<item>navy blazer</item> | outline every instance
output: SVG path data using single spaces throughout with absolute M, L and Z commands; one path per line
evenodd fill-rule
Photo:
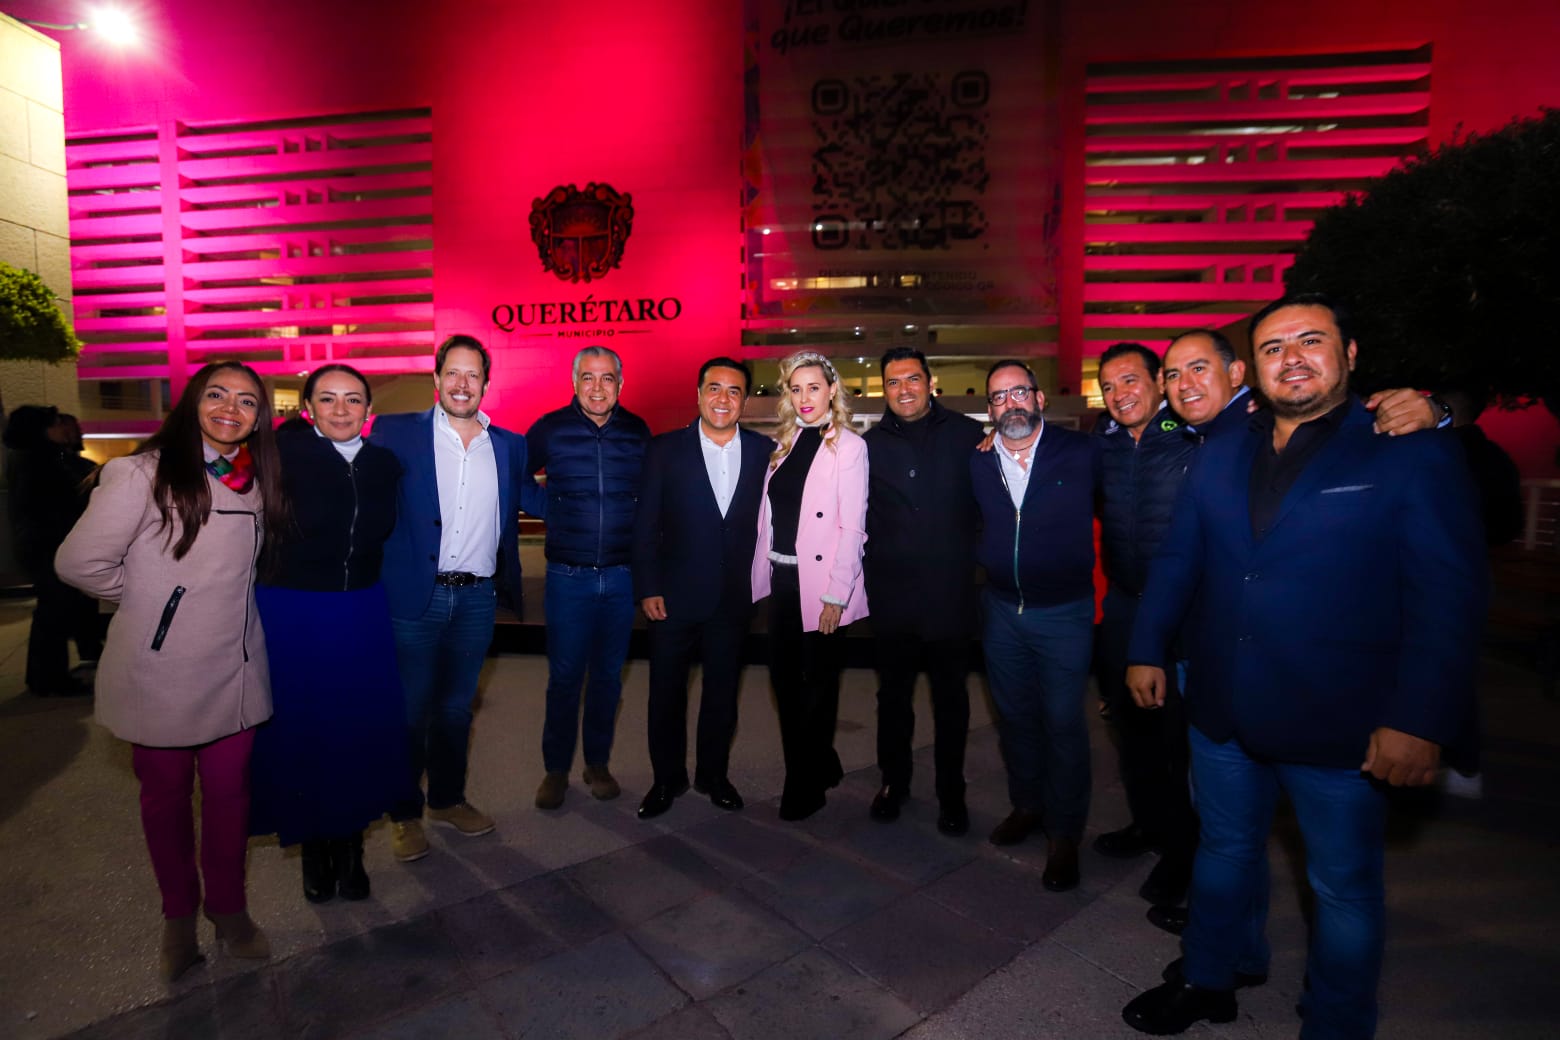
M 403 470 L 397 493 L 398 521 L 385 544 L 381 578 L 386 590 L 392 617 L 411 619 L 422 617 L 432 597 L 437 566 L 442 523 L 433 446 L 433 408 L 424 412 L 386 415 L 375 418 L 370 441 L 394 452 Z M 518 546 L 519 497 L 526 470 L 527 451 L 524 437 L 490 423 L 487 431 L 492 443 L 497 471 L 501 527 L 495 579 L 518 611 L 523 601 Z
M 668 620 L 706 622 L 719 611 L 748 611 L 752 602 L 750 571 L 757 539 L 757 518 L 769 456 L 775 445 L 765 436 L 739 428 L 742 467 L 725 517 L 721 515 L 706 471 L 696 421 L 689 426 L 653 437 L 646 455 L 643 483 L 633 526 L 632 564 L 636 598 L 665 597 Z
M 1455 743 L 1470 716 L 1486 597 L 1485 560 L 1476 498 L 1455 438 L 1441 430 L 1391 438 L 1373 433 L 1373 417 L 1356 399 L 1337 431 L 1305 468 L 1283 500 L 1276 521 L 1260 542 L 1253 537 L 1249 497 L 1252 467 L 1266 435 L 1254 429 L 1206 441 L 1182 486 L 1169 533 L 1152 565 L 1129 647 L 1130 662 L 1162 663 L 1183 616 L 1190 611 L 1187 707 L 1190 722 L 1215 742 L 1237 737 L 1253 755 L 1279 761 L 1353 769 L 1362 764 L 1372 730 L 1385 726 L 1445 745 Z

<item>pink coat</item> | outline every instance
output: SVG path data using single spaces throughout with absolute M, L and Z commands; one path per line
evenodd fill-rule
M 117 604 L 97 672 L 95 707 L 97 720 L 125 741 L 155 747 L 197 746 L 260 724 L 271 716 L 267 652 L 254 597 L 254 571 L 261 544 L 262 525 L 258 490 L 240 495 L 208 476 L 213 511 L 187 554 L 175 561 L 151 493 L 157 458 L 155 453 L 112 460 L 105 466 L 85 512 L 58 551 L 55 564 L 60 579 L 93 596 Z
M 798 574 L 804 631 L 817 631 L 825 595 L 845 603 L 840 620 L 842 626 L 868 616 L 862 564 L 867 506 L 868 470 L 867 450 L 863 439 L 849 428 L 841 430 L 833 448 L 826 436 L 805 478 L 797 540 Z M 775 469 L 767 468 L 757 527 L 757 546 L 751 572 L 754 602 L 769 596 L 771 589 L 771 564 L 767 555 L 774 541 L 767 490 Z

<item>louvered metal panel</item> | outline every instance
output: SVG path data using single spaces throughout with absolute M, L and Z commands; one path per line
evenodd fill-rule
M 275 121 L 108 129 L 78 136 L 66 142 L 77 330 L 86 344 L 79 372 L 84 379 L 171 379 L 176 393 L 190 372 L 210 359 L 237 357 L 270 374 L 293 374 L 326 360 L 347 361 L 374 372 L 423 371 L 432 339 L 432 117 L 425 109 L 408 112 L 352 114 Z
M 1087 72 L 1084 184 L 1084 330 L 1094 352 L 1118 339 L 1158 340 L 1188 327 L 1229 325 L 1283 292 L 1282 274 L 1310 229 L 1315 214 L 1428 146 L 1430 87 L 1429 47 L 1361 56 L 1328 54 L 1090 66 Z

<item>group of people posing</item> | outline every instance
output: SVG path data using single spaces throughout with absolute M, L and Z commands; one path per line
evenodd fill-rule
M 1124 1012 L 1135 1028 L 1161 1034 L 1234 1017 L 1234 988 L 1265 975 L 1266 835 L 1280 788 L 1295 802 L 1318 904 L 1304 1006 L 1304 1037 L 1370 1036 L 1381 955 L 1383 784 L 1426 783 L 1469 719 L 1482 585 L 1478 515 L 1455 440 L 1419 430 L 1442 422 L 1433 399 L 1398 390 L 1360 402 L 1347 391 L 1356 350 L 1344 311 L 1323 297 L 1278 300 L 1251 322 L 1259 409 L 1232 346 L 1213 329 L 1177 336 L 1162 357 L 1139 344 L 1117 344 L 1102 355 L 1099 381 L 1110 417 L 1090 435 L 1044 422 L 1045 395 L 1023 360 L 998 361 L 986 376 L 992 432 L 940 404 L 923 354 L 895 347 L 880 361 L 887 412 L 864 437 L 851 429 L 850 396 L 828 358 L 806 350 L 782 360 L 776 441 L 738 425 L 752 382 L 746 363 L 720 356 L 700 367 L 693 421 L 658 437 L 620 402 L 622 361 L 607 347 L 587 346 L 573 359 L 574 398 L 517 436 L 481 411 L 493 359 L 474 337 L 450 336 L 435 354 L 436 405 L 424 413 L 379 417 L 365 440 L 372 389 L 356 370 L 332 363 L 311 374 L 304 392 L 308 416 L 272 430 L 265 384 L 241 363 L 210 364 L 194 376 L 160 430 L 132 456 L 110 462 L 55 560 L 61 580 L 117 605 L 97 678 L 97 718 L 134 747 L 144 830 L 163 900 L 162 977 L 172 980 L 200 959 L 195 916 L 202 907 L 230 955 L 266 957 L 267 943 L 244 909 L 244 856 L 250 833 L 301 844 L 305 897 L 364 899 L 363 828 L 388 812 L 394 858 L 409 863 L 430 854 L 424 819 L 475 838 L 495 827 L 464 793 L 473 702 L 500 596 L 521 605 L 518 513 L 545 519 L 547 684 L 538 808 L 562 807 L 581 743 L 584 786 L 599 800 L 621 793 L 609 763 L 634 610 L 648 618 L 650 786 L 637 813 L 656 818 L 692 787 L 726 811 L 744 807 L 729 772 L 743 656 L 755 604 L 763 599 L 786 773 L 778 815 L 789 822 L 815 814 L 844 775 L 834 744 L 844 632 L 870 612 L 879 683 L 875 820 L 895 821 L 911 792 L 915 678 L 930 677 L 938 830 L 967 833 L 964 770 L 973 638 L 980 636 L 1012 806 L 989 836 L 999 846 L 1046 837 L 1045 888 L 1076 887 L 1091 787 L 1085 689 L 1093 666 L 1116 729 L 1132 824 L 1095 838 L 1106 856 L 1161 855 L 1142 892 L 1184 936 L 1185 958 Z M 1094 521 L 1099 517 L 1108 590 L 1095 648 Z M 687 687 L 695 661 L 704 675 L 689 777 Z M 199 868 L 190 811 L 195 774 L 202 786 Z

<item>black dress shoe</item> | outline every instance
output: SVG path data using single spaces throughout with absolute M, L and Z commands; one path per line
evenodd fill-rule
M 356 901 L 368 898 L 371 892 L 369 879 L 363 865 L 363 835 L 359 833 L 348 837 L 335 840 L 330 843 L 333 869 L 335 874 L 337 894 L 344 900 Z
M 1153 868 L 1139 889 L 1140 897 L 1157 906 L 1172 906 L 1180 904 L 1185 900 L 1191 877 L 1190 863 L 1180 858 L 1163 855 Z
M 332 863 L 330 843 L 324 840 L 303 842 L 301 848 L 303 893 L 308 902 L 317 904 L 330 901 L 336 894 L 336 878 Z
M 956 801 L 951 800 L 941 802 L 936 827 L 942 833 L 953 836 L 961 836 L 967 834 L 969 827 L 969 814 L 963 799 Z
M 685 780 L 677 784 L 653 783 L 638 808 L 637 814 L 640 819 L 650 819 L 665 813 L 679 796 L 688 790 L 688 784 Z
M 884 785 L 874 797 L 868 813 L 872 819 L 882 822 L 891 822 L 899 819 L 901 803 L 907 798 L 905 791 L 892 785 Z
M 826 805 L 826 797 L 823 791 L 787 791 L 783 793 L 779 810 L 779 818 L 784 821 L 795 822 L 807 819 Z
M 1040 816 L 1036 813 L 1015 808 L 1009 815 L 994 828 L 989 837 L 990 843 L 999 846 L 1015 845 L 1025 840 L 1040 824 Z
M 1101 833 L 1094 839 L 1093 846 L 1094 850 L 1107 857 L 1123 859 L 1135 858 L 1154 849 L 1156 845 L 1136 823 L 1115 831 Z
M 1077 841 L 1068 838 L 1052 839 L 1049 845 L 1047 862 L 1042 874 L 1042 884 L 1048 891 L 1063 892 L 1076 888 L 1080 881 Z
M 1237 1018 L 1237 1005 L 1233 991 L 1210 990 L 1190 984 L 1167 982 L 1136 997 L 1123 1008 L 1122 1019 L 1136 1030 L 1153 1035 L 1172 1035 L 1181 1033 L 1198 1021 L 1207 1020 L 1213 1023 L 1229 1023 Z
M 708 796 L 710 801 L 715 807 L 728 811 L 737 811 L 744 808 L 745 802 L 729 779 L 724 778 L 711 784 L 695 781 L 694 788 L 697 792 Z
M 1268 975 L 1264 973 L 1249 973 L 1238 971 L 1234 973 L 1234 985 L 1236 989 L 1263 986 L 1268 980 Z M 1177 958 L 1168 964 L 1162 971 L 1162 978 L 1167 982 L 1173 982 L 1179 984 L 1185 982 L 1183 971 L 1184 958 Z
M 1149 922 L 1160 929 L 1174 935 L 1182 935 L 1188 923 L 1188 912 L 1186 908 L 1182 907 L 1156 905 L 1149 908 L 1146 915 Z

